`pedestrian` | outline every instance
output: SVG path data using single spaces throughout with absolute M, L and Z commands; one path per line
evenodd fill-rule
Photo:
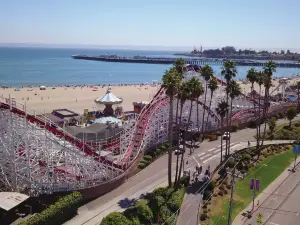
M 250 141 L 248 139 L 248 147 L 250 147 Z

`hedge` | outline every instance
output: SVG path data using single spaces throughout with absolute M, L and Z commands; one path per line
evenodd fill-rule
M 43 225 L 62 224 L 67 221 L 73 217 L 77 214 L 77 210 L 82 199 L 82 197 L 81 193 L 77 192 L 72 192 L 72 193 L 60 198 L 59 199 L 59 200 L 52 205 L 51 205 L 40 213 L 38 213 L 31 217 L 27 220 L 20 223 L 18 224 L 21 225 Z
M 102 220 L 101 225 L 130 225 L 132 224 L 130 220 L 125 216 L 122 213 L 118 212 L 113 212 L 108 215 Z
M 148 155 L 145 155 L 144 158 L 144 160 L 149 161 L 151 161 L 152 160 L 152 156 Z

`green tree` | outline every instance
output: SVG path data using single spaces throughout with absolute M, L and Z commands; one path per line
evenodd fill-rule
M 118 212 L 112 212 L 103 219 L 100 225 L 131 225 L 131 223 L 122 213 Z
M 297 111 L 295 107 L 291 107 L 287 110 L 286 117 L 289 121 L 289 127 L 291 127 L 291 124 L 292 120 L 296 117 L 297 113 Z
M 209 82 L 208 87 L 210 91 L 210 96 L 209 111 L 211 108 L 212 100 L 214 92 L 218 89 L 218 83 L 215 77 L 212 77 Z M 207 129 L 208 122 L 209 116 L 209 112 L 207 115 L 205 126 L 205 132 Z
M 264 123 L 264 129 L 262 138 L 261 135 L 260 131 L 259 133 L 259 141 L 257 141 L 257 145 L 256 148 L 258 152 L 258 158 L 256 159 L 259 159 L 261 154 L 262 148 L 264 141 L 266 132 L 267 122 L 266 118 L 270 105 L 270 89 L 272 85 L 272 77 L 274 72 L 276 72 L 276 70 L 277 64 L 271 60 L 264 65 L 263 72 L 263 82 L 265 90 L 263 103 L 263 107 L 262 118 L 260 115 L 259 119 L 260 118 L 259 122 L 263 121 Z
M 233 61 L 232 61 L 229 60 L 224 62 L 222 67 L 221 70 L 221 75 L 224 76 L 225 80 L 226 80 L 227 84 L 228 85 L 232 79 L 236 77 L 237 73 L 236 67 L 236 63 Z M 228 132 L 230 131 L 229 122 L 229 112 L 227 109 L 226 116 L 227 114 L 226 123 L 226 131 Z M 230 90 L 228 87 L 226 90 L 226 102 L 228 106 L 229 104 L 229 98 Z M 226 139 L 226 147 L 225 151 L 227 155 L 228 149 L 228 139 Z
M 173 141 L 173 103 L 174 97 L 177 93 L 181 82 L 181 76 L 175 69 L 171 68 L 170 70 L 165 73 L 162 79 L 162 87 L 166 89 L 166 93 L 168 96 L 170 100 L 169 115 L 169 135 L 168 139 L 169 139 L 168 160 L 168 184 L 170 188 L 172 184 L 172 153 L 173 147 L 172 149 Z
M 247 75 L 246 77 L 251 84 L 251 93 L 253 96 L 254 86 L 255 81 L 256 83 L 256 78 L 257 72 L 254 68 L 252 68 L 248 70 Z
M 201 133 L 205 132 L 204 131 L 204 119 L 206 107 L 207 96 L 207 92 L 209 81 L 213 76 L 213 68 L 208 65 L 204 65 L 206 66 L 202 67 L 201 72 L 200 72 L 202 77 L 204 78 L 205 82 L 205 87 L 204 100 L 204 104 L 202 117 L 201 128 Z M 197 117 L 198 133 L 199 131 L 199 127 L 198 112 L 198 108 L 197 111 Z M 198 104 L 197 105 L 198 107 Z
M 273 133 L 277 125 L 277 118 L 275 117 L 273 117 L 268 120 L 268 124 L 270 132 L 271 133 Z
M 221 122 L 221 129 L 222 131 L 224 124 L 223 126 L 224 120 L 224 119 L 228 110 L 228 106 L 229 107 L 226 101 L 221 101 L 218 105 L 216 109 L 217 114 L 220 116 Z M 221 159 L 220 159 L 222 163 L 223 157 L 223 137 L 221 137 Z
M 185 127 L 186 131 L 185 133 L 186 133 L 190 123 L 191 115 L 193 107 L 193 102 L 198 100 L 198 99 L 204 92 L 202 85 L 202 84 L 198 78 L 194 77 L 193 77 L 188 81 L 187 82 L 187 86 L 189 90 L 190 109 L 187 123 Z M 185 153 L 186 145 L 186 141 L 184 136 L 183 145 L 183 153 L 181 156 L 181 160 L 180 165 L 177 182 L 177 189 L 180 179 L 182 170 L 183 160 L 183 154 Z M 197 103 L 198 105 L 198 102 Z
M 183 58 L 178 58 L 175 62 L 175 63 L 174 65 L 177 72 L 178 73 L 180 74 L 183 79 L 183 74 L 185 70 L 185 62 Z

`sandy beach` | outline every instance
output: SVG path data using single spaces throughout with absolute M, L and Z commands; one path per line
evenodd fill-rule
M 57 87 L 54 89 L 51 87 L 47 87 L 46 90 L 41 90 L 37 87 L 31 88 L 21 88 L 17 92 L 15 88 L 0 88 L 0 95 L 7 98 L 10 96 L 18 102 L 23 103 L 26 101 L 27 107 L 39 113 L 44 113 L 42 112 L 50 113 L 55 109 L 60 109 L 65 108 L 83 115 L 83 111 L 86 107 L 89 111 L 105 109 L 103 105 L 96 104 L 94 100 L 102 96 L 106 93 L 108 86 L 93 86 L 98 88 L 96 91 L 93 87 L 87 86 L 82 87 L 78 86 L 74 87 Z M 133 102 L 146 101 L 151 101 L 153 97 L 159 89 L 160 85 L 128 85 L 126 86 L 110 86 L 111 90 L 114 95 L 123 99 L 123 103 L 119 105 L 122 106 L 125 111 L 133 111 Z M 239 81 L 243 94 L 248 94 L 251 89 L 251 83 L 244 81 Z M 281 88 L 276 89 L 279 83 L 279 79 L 272 80 L 273 86 L 270 91 L 276 90 L 272 93 L 274 94 L 281 92 Z M 300 81 L 300 77 L 292 77 L 287 81 L 289 85 L 293 85 Z M 254 84 L 255 90 L 259 90 L 258 84 Z M 262 86 L 262 94 L 264 93 L 264 89 Z
M 37 87 L 31 88 L 21 88 L 17 91 L 13 88 L 0 88 L 0 95 L 7 98 L 10 96 L 20 103 L 26 103 L 27 107 L 39 113 L 44 113 L 42 112 L 51 113 L 55 109 L 60 109 L 65 108 L 80 114 L 83 114 L 83 110 L 87 108 L 91 111 L 104 109 L 103 105 L 96 104 L 94 100 L 104 95 L 109 87 L 95 86 L 99 88 L 95 92 L 95 88 L 84 86 L 86 87 L 57 87 L 53 90 L 52 87 L 46 87 L 46 90 L 41 90 Z M 114 95 L 123 99 L 123 103 L 119 105 L 122 106 L 125 111 L 133 111 L 133 102 L 140 101 L 150 101 L 159 89 L 158 85 L 154 86 L 148 85 L 131 85 L 129 86 L 111 86 L 111 91 Z

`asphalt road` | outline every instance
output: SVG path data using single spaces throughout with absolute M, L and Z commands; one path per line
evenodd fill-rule
M 138 198 L 140 194 L 150 192 L 158 187 L 167 185 L 167 163 L 168 161 L 167 154 L 154 162 L 149 166 L 133 177 L 127 180 L 128 181 L 116 189 L 79 208 L 77 216 L 64 224 L 74 225 L 85 224 L 99 224 L 103 217 L 114 211 L 122 211 L 126 209 L 126 207 L 120 207 L 120 201 L 124 201 L 129 202 L 134 199 Z M 185 164 L 185 170 L 195 170 L 195 166 L 202 165 L 204 171 L 209 163 L 211 166 L 212 171 L 217 166 L 220 160 L 220 140 L 216 141 L 210 142 L 204 141 L 199 148 L 195 149 L 194 153 L 190 156 L 186 155 L 186 160 L 188 160 L 188 164 Z M 185 197 L 185 201 L 188 201 L 183 207 L 179 216 L 177 224 L 180 225 L 192 225 L 197 224 L 197 214 L 196 214 L 199 202 L 198 203 L 199 198 L 193 194 L 189 194 Z M 253 129 L 244 129 L 232 134 L 231 141 L 232 149 L 238 148 L 240 142 L 255 141 L 254 136 L 257 130 Z M 173 177 L 175 174 L 176 157 L 173 156 Z M 285 123 L 288 121 L 280 120 L 278 124 Z

